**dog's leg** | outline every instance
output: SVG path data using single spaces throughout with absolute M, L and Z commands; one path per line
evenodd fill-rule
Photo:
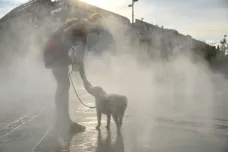
M 121 114 L 119 117 L 119 127 L 121 127 L 122 126 L 122 122 L 124 114 Z
M 114 114 L 112 115 L 114 120 L 116 124 L 116 127 L 119 128 L 118 116 Z
M 121 128 L 123 120 L 123 116 L 124 117 L 127 106 L 127 102 L 124 107 L 122 109 L 120 113 L 119 120 L 120 125 L 119 123 L 120 127 Z
M 101 123 L 101 113 L 98 109 L 97 112 L 97 117 L 98 123 L 96 127 L 97 130 L 99 130 Z
M 106 128 L 109 129 L 110 127 L 111 116 L 110 112 L 108 115 L 107 113 L 107 123 Z

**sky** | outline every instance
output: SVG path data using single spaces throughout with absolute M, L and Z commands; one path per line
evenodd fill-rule
M 139 0 L 135 4 L 135 18 L 139 19 L 144 18 L 144 21 L 166 28 L 175 29 L 181 33 L 186 35 L 190 35 L 196 39 L 205 41 L 209 43 L 217 42 L 222 39 L 223 35 L 228 34 L 228 0 L 193 0 L 189 1 L 185 0 Z M 131 0 L 81 0 L 89 3 L 114 12 L 125 16 L 131 19 L 131 10 L 128 6 L 131 2 Z M 0 17 L 4 16 L 8 11 L 21 4 L 29 0 L 0 0 Z

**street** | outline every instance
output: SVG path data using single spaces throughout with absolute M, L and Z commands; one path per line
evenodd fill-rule
M 11 0 L 0 1 L 2 9 L 0 23 L 0 44 L 1 51 L 0 70 L 0 152 L 57 152 L 61 151 L 70 152 L 228 152 L 228 106 L 227 99 L 228 81 L 227 58 L 224 53 L 227 43 L 227 16 L 224 5 L 216 1 L 176 1 L 143 1 L 133 0 L 129 6 L 126 1 L 82 0 L 78 1 L 58 0 L 25 0 L 21 1 Z M 77 92 L 83 103 L 90 106 L 94 106 L 95 102 L 93 97 L 85 91 L 87 81 L 94 87 L 101 86 L 107 93 L 127 96 L 128 104 L 121 131 L 117 132 L 116 126 L 112 118 L 110 131 L 106 129 L 106 118 L 103 114 L 100 131 L 96 130 L 97 122 L 96 110 L 85 107 L 76 96 Z M 68 100 L 66 95 L 69 83 L 71 87 L 69 93 L 69 113 L 72 121 L 85 126 L 87 131 L 69 135 L 67 141 L 59 141 L 56 131 L 61 135 L 61 130 L 56 129 L 59 125 L 55 125 L 55 100 L 58 104 L 59 109 L 65 109 L 65 104 L 59 102 Z M 76 95 L 68 79 L 71 75 L 77 91 Z M 128 20 L 129 16 L 128 6 L 131 10 L 132 19 Z M 65 148 L 60 150 L 60 144 L 64 144 Z M 61 120 L 63 110 L 59 110 Z M 65 128 L 64 121 L 60 121 Z M 72 68 L 74 64 L 78 68 Z
M 203 121 L 208 118 L 193 117 L 191 118 L 173 117 L 168 115 L 165 117 L 154 117 L 147 114 L 137 115 L 129 108 L 125 116 L 121 135 L 117 134 L 115 126 L 112 120 L 111 128 L 110 132 L 105 129 L 106 118 L 103 116 L 101 129 L 100 132 L 95 129 L 97 123 L 95 111 L 96 110 L 87 108 L 80 104 L 72 92 L 71 93 L 71 97 L 70 106 L 76 108 L 71 108 L 71 115 L 72 119 L 86 126 L 86 131 L 82 133 L 77 134 L 72 137 L 69 143 L 69 151 L 74 152 L 91 152 L 89 151 L 104 152 L 113 151 L 120 152 L 135 152 L 139 151 L 144 152 L 163 152 L 167 151 L 174 152 L 216 152 L 227 152 L 228 132 L 228 120 L 215 119 L 212 123 L 204 123 L 212 121 Z M 1 112 L 4 112 L 4 118 L 2 113 L 0 122 L 0 152 L 30 152 L 34 150 L 39 146 L 41 147 L 48 132 L 52 123 L 54 108 L 50 103 L 50 106 L 42 107 L 42 106 L 34 108 L 29 111 L 15 109 L 7 110 L 8 107 L 2 108 Z M 86 104 L 93 105 L 93 98 L 87 94 L 83 90 L 79 90 L 79 95 Z M 25 107 L 29 103 L 25 101 L 23 103 Z M 54 149 L 48 149 L 48 151 L 52 151 Z

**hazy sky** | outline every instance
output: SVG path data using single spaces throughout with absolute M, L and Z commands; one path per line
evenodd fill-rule
M 168 28 L 177 29 L 181 33 L 188 34 L 197 39 L 204 40 L 208 42 L 214 41 L 218 41 L 222 38 L 224 34 L 228 34 L 228 0 L 193 0 L 189 1 L 185 0 L 140 0 L 135 3 L 135 8 L 136 18 L 144 18 L 144 21 L 161 26 Z M 131 18 L 131 9 L 127 7 L 131 0 L 82 0 L 87 2 L 101 7 Z M 0 0 L 0 17 L 1 17 L 14 7 L 29 0 Z

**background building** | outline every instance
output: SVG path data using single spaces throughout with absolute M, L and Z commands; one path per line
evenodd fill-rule
M 45 41 L 45 38 L 63 22 L 67 19 L 73 17 L 82 18 L 86 18 L 93 13 L 99 13 L 106 17 L 113 16 L 125 27 L 124 34 L 130 36 L 133 44 L 141 47 L 146 54 L 147 58 L 155 58 L 159 56 L 166 58 L 186 49 L 182 48 L 187 48 L 197 54 L 200 54 L 210 61 L 216 55 L 216 51 L 215 47 L 210 46 L 204 42 L 198 41 L 189 36 L 186 36 L 177 32 L 176 30 L 171 29 L 167 29 L 150 24 L 140 20 L 136 20 L 136 22 L 132 25 L 129 19 L 117 14 L 97 7 L 86 3 L 81 1 L 62 0 L 53 2 L 49 0 L 32 0 L 14 9 L 4 16 L 0 21 L 0 44 L 7 48 L 2 48 L 1 55 L 2 58 L 10 52 L 12 52 L 15 54 L 23 54 L 23 51 L 27 49 L 21 44 L 27 43 L 32 40 L 38 42 L 41 44 Z M 4 50 L 9 50 L 5 54 Z M 19 50 L 16 53 L 15 50 Z

